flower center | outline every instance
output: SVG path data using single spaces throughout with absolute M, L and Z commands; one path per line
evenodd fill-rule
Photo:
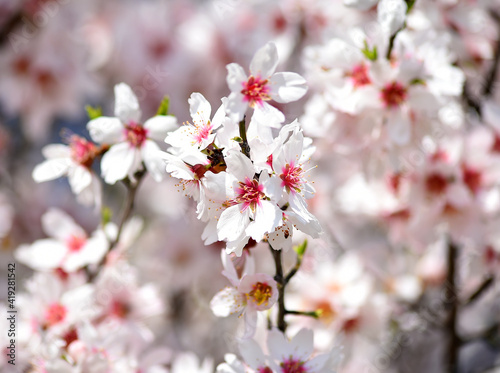
M 209 120 L 207 123 L 195 123 L 194 126 L 195 128 L 193 136 L 196 143 L 200 144 L 202 141 L 208 138 L 212 131 L 213 126 Z
M 263 80 L 258 77 L 250 76 L 247 82 L 243 82 L 243 88 L 240 93 L 244 95 L 244 100 L 249 103 L 249 106 L 253 108 L 257 105 L 262 106 L 263 101 L 267 101 L 271 99 L 269 93 L 269 87 L 267 86 L 268 80 Z
M 69 140 L 70 144 L 71 156 L 72 160 L 87 168 L 91 167 L 97 152 L 96 146 L 92 143 L 81 137 L 76 135 L 72 135 Z
M 282 169 L 282 173 L 280 177 L 282 181 L 281 186 L 286 188 L 288 192 L 300 192 L 300 187 L 303 182 L 302 180 L 302 176 L 304 172 L 301 167 L 296 167 L 293 162 L 290 164 L 286 164 Z
M 477 194 L 481 187 L 482 181 L 482 175 L 480 171 L 467 167 L 468 166 L 463 166 L 462 174 L 464 183 L 473 194 Z
M 118 318 L 124 319 L 130 312 L 130 306 L 126 303 L 122 301 L 116 299 L 112 301 L 111 306 L 109 312 L 112 315 Z
M 386 85 L 381 91 L 381 99 L 386 107 L 392 108 L 397 107 L 403 103 L 407 98 L 407 90 L 401 83 L 397 82 L 393 82 Z
M 260 368 L 259 368 L 257 372 L 260 373 L 272 373 L 274 372 L 270 369 L 272 368 L 266 367 L 262 367 Z
M 300 361 L 301 360 L 296 360 L 290 357 L 290 358 L 284 361 L 280 364 L 282 373 L 302 373 L 307 372 L 307 370 L 304 366 L 304 362 Z
M 356 65 L 352 70 L 350 74 L 352 80 L 355 87 L 359 87 L 370 84 L 371 83 L 371 79 L 369 78 L 368 71 L 368 67 L 364 64 L 359 64 L 361 65 Z
M 428 175 L 426 179 L 425 184 L 427 190 L 430 194 L 439 195 L 445 192 L 446 189 L 448 185 L 448 180 L 442 175 L 437 173 L 433 173 L 433 174 Z
M 147 137 L 147 129 L 135 122 L 131 121 L 125 128 L 125 135 L 127 140 L 131 146 L 138 148 L 142 146 L 145 141 Z
M 260 205 L 260 200 L 266 197 L 263 191 L 263 185 L 260 185 L 257 180 L 252 179 L 252 180 L 246 177 L 244 182 L 239 182 L 239 187 L 236 191 L 238 195 L 234 200 L 228 202 L 229 205 L 239 204 L 243 204 L 243 211 L 250 207 L 253 211 L 257 205 Z
M 61 304 L 57 303 L 55 303 L 50 305 L 47 309 L 45 313 L 45 319 L 48 326 L 52 326 L 61 322 L 65 319 L 67 312 L 67 311 L 66 307 Z
M 267 304 L 268 301 L 272 295 L 272 288 L 266 283 L 257 282 L 257 283 L 253 285 L 252 290 L 248 295 L 253 299 L 255 303 L 259 306 L 265 303 Z
M 67 241 L 67 246 L 69 250 L 69 251 L 73 253 L 78 252 L 82 249 L 86 242 L 86 238 L 82 237 L 75 236 L 71 236 Z
M 65 348 L 66 348 L 73 342 L 77 340 L 78 340 L 78 334 L 77 330 L 73 327 L 63 335 L 63 339 L 65 342 Z

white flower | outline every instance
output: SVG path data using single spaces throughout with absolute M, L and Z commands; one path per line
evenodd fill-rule
M 94 144 L 81 137 L 73 134 L 69 139 L 69 146 L 61 144 L 51 144 L 46 146 L 41 150 L 47 160 L 36 166 L 33 171 L 32 176 L 36 182 L 42 182 L 52 180 L 63 176 L 67 176 L 72 190 L 78 197 L 78 199 L 82 204 L 99 206 L 101 197 L 101 186 L 98 178 L 91 169 L 93 161 L 101 150 L 97 148 Z
M 76 224 L 72 218 L 61 211 L 56 209 L 52 209 L 42 216 L 42 226 L 50 238 L 38 240 L 31 245 L 24 245 L 18 248 L 15 254 L 17 259 L 27 265 L 37 270 L 49 270 L 59 268 L 66 272 L 73 272 L 87 265 L 99 263 L 107 252 L 109 245 L 107 238 L 102 230 L 98 230 L 89 238 L 86 233 L 81 227 Z
M 213 363 L 212 359 L 208 358 L 204 359 L 201 366 L 197 356 L 191 352 L 185 352 L 178 355 L 174 361 L 172 365 L 171 373 L 213 373 Z
M 267 342 L 270 355 L 271 364 L 276 372 L 296 372 L 319 373 L 334 373 L 341 359 L 340 353 L 335 349 L 328 354 L 319 355 L 311 358 L 314 350 L 313 335 L 312 330 L 306 329 L 301 329 L 289 342 L 281 331 L 274 329 L 269 332 Z
M 93 140 L 99 143 L 113 144 L 101 159 L 101 171 L 106 183 L 113 184 L 127 177 L 133 180 L 136 172 L 142 169 L 142 161 L 146 168 L 158 182 L 163 177 L 164 165 L 158 145 L 152 140 L 163 141 L 168 132 L 177 128 L 176 117 L 159 115 L 147 120 L 143 125 L 139 123 L 141 115 L 137 98 L 128 85 L 122 83 L 115 86 L 115 117 L 100 117 L 89 122 L 87 127 Z
M 190 114 L 194 123 L 187 123 L 169 134 L 164 141 L 174 147 L 178 148 L 181 152 L 185 149 L 193 147 L 200 150 L 204 149 L 214 141 L 215 135 L 214 131 L 221 126 L 225 117 L 224 105 L 221 105 L 215 114 L 212 121 L 210 120 L 211 110 L 211 105 L 201 93 L 192 93 L 188 101 L 190 105 Z
M 234 62 L 228 65 L 227 83 L 232 93 L 228 97 L 226 111 L 233 120 L 240 121 L 249 106 L 255 110 L 249 129 L 249 137 L 254 137 L 253 132 L 266 139 L 270 136 L 270 127 L 278 127 L 284 120 L 284 115 L 277 109 L 267 103 L 270 99 L 280 103 L 286 103 L 298 100 L 306 93 L 307 89 L 305 79 L 298 74 L 290 72 L 274 73 L 279 61 L 276 47 L 274 43 L 270 42 L 256 52 L 250 64 L 250 76 L 246 75 L 242 67 Z
M 272 232 L 281 222 L 281 211 L 273 200 L 277 190 L 272 189 L 274 184 L 267 172 L 262 170 L 258 181 L 254 178 L 255 170 L 251 160 L 241 153 L 232 153 L 226 157 L 227 188 L 226 193 L 228 199 L 225 203 L 227 207 L 221 214 L 217 224 L 218 236 L 220 240 L 246 242 L 250 236 L 259 243 L 266 233 Z M 242 245 L 236 255 L 241 255 Z
M 403 0 L 381 0 L 378 5 L 377 12 L 378 10 L 378 21 L 381 25 L 383 30 L 389 35 L 395 34 L 403 25 L 405 21 L 407 9 L 408 8 L 406 2 Z
M 244 314 L 245 320 L 245 331 L 244 338 L 249 338 L 254 334 L 257 322 L 257 311 L 269 310 L 276 302 L 279 294 L 276 281 L 269 275 L 262 273 L 253 274 L 253 260 L 248 257 L 242 277 L 238 278 L 235 268 L 229 256 L 223 250 L 221 253 L 224 267 L 223 275 L 227 277 L 232 285 L 223 289 L 212 298 L 210 305 L 214 314 L 219 317 L 226 317 L 232 314 Z

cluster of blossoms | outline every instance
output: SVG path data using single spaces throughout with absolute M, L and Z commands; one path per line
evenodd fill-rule
M 23 314 L 21 343 L 31 352 L 21 360 L 42 371 L 136 372 L 141 371 L 176 372 L 190 368 L 205 372 L 213 372 L 213 363 L 207 360 L 199 370 L 197 359 L 189 355 L 175 354 L 166 347 L 150 350 L 156 336 L 152 331 L 154 320 L 166 311 L 157 286 L 151 283 L 142 285 L 127 259 L 129 248 L 133 246 L 143 223 L 129 217 L 138 185 L 147 174 L 160 183 L 167 172 L 181 181 L 176 185 L 196 201 L 197 218 L 207 223 L 202 235 L 206 245 L 224 241 L 226 248 L 222 252 L 223 274 L 232 284 L 215 295 L 209 305 L 216 316 L 245 315 L 245 330 L 241 338 L 241 353 L 246 363 L 229 354 L 216 371 L 245 371 L 244 363 L 260 372 L 334 372 L 341 356 L 339 349 L 312 358 L 314 347 L 312 329 L 303 329 L 289 342 L 284 334 L 284 313 L 280 311 L 277 328 L 268 333 L 269 356 L 265 356 L 253 338 L 258 328 L 257 311 L 267 311 L 278 305 L 284 310 L 284 292 L 287 281 L 264 273 L 255 273 L 256 264 L 250 248 L 266 241 L 272 252 L 291 252 L 294 230 L 317 239 L 322 231 L 318 221 L 308 210 L 306 200 L 316 193 L 307 177 L 307 165 L 314 150 L 297 121 L 284 125 L 285 115 L 266 101 L 286 103 L 300 99 L 306 92 L 305 80 L 296 73 L 274 73 L 279 61 L 275 43 L 269 43 L 257 51 L 250 65 L 250 76 L 237 64 L 229 64 L 227 80 L 231 93 L 211 118 L 211 104 L 199 93 L 190 94 L 189 102 L 192 121 L 179 126 L 175 117 L 169 114 L 168 97 L 163 101 L 156 115 L 142 123 L 138 99 L 130 87 L 123 83 L 115 85 L 115 117 L 102 116 L 100 110 L 88 108 L 91 119 L 86 126 L 92 141 L 75 134 L 67 136 L 68 145 L 50 144 L 43 149 L 46 160 L 33 169 L 33 177 L 38 183 L 67 175 L 72 190 L 81 202 L 102 210 L 104 215 L 98 228 L 90 235 L 62 210 L 51 209 L 42 218 L 43 229 L 49 237 L 17 248 L 16 259 L 38 272 L 27 285 L 28 293 L 20 296 L 19 305 L 32 311 Z M 101 178 L 108 185 L 124 182 L 129 194 L 125 206 L 126 212 L 119 224 L 110 222 L 101 189 Z M 247 109 L 254 111 L 247 130 L 245 120 Z M 242 256 L 244 268 L 236 267 L 232 260 Z M 166 152 L 160 149 L 161 140 L 169 145 Z M 302 259 L 305 249 L 304 244 L 296 256 Z M 100 159 L 100 178 L 94 165 Z M 147 359 L 140 358 L 147 348 Z M 281 256 L 275 263 L 282 267 Z
M 422 371 L 482 371 L 498 362 L 500 237 L 498 233 L 500 206 L 500 21 L 500 0 L 233 0 L 111 1 L 5 0 L 0 9 L 0 258 L 17 264 L 19 279 L 28 269 L 35 271 L 17 295 L 16 369 L 35 372 L 226 373 L 298 373 Z M 62 143 L 46 145 L 52 129 L 67 127 Z M 102 103 L 105 110 L 88 106 L 84 127 L 77 126 L 83 102 Z M 12 371 L 8 357 L 1 355 L 0 371 Z M 68 183 L 44 183 L 34 188 L 32 182 L 45 182 L 67 176 Z M 123 82 L 114 86 L 114 116 L 103 116 L 113 111 L 110 83 Z M 70 199 L 70 189 L 86 210 Z M 11 342 L 0 338 L 1 350 Z

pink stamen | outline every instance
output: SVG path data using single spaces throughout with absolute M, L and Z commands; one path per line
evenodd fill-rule
M 81 137 L 76 135 L 72 135 L 69 140 L 70 143 L 71 157 L 75 162 L 87 168 L 90 168 L 95 157 L 97 152 L 96 146 L 92 143 Z
M 400 106 L 407 98 L 407 90 L 401 83 L 397 82 L 393 82 L 386 85 L 381 91 L 381 99 L 385 106 L 385 107 L 394 108 Z
M 249 103 L 249 107 L 255 108 L 256 105 L 261 106 L 263 105 L 263 101 L 267 101 L 271 99 L 269 92 L 269 88 L 267 84 L 269 80 L 263 80 L 259 77 L 250 76 L 247 82 L 243 82 L 243 88 L 240 93 L 244 95 L 244 100 Z
M 86 238 L 77 236 L 72 236 L 67 240 L 66 244 L 70 252 L 74 253 L 80 251 L 86 243 Z
M 296 360 L 291 357 L 290 358 L 284 361 L 280 364 L 282 373 L 303 373 L 307 372 L 307 370 L 304 366 L 304 362 L 300 361 L 301 360 Z
M 132 120 L 125 128 L 125 134 L 126 138 L 130 145 L 137 148 L 141 147 L 147 138 L 148 131 L 144 127 L 137 123 Z
M 368 74 L 368 67 L 364 64 L 359 64 L 361 65 L 356 65 L 352 70 L 350 74 L 351 77 L 353 81 L 353 83 L 356 88 L 359 87 L 366 85 L 371 84 L 371 80 Z
M 287 191 L 293 193 L 302 191 L 300 188 L 303 183 L 302 177 L 304 173 L 301 167 L 294 166 L 294 162 L 289 163 L 291 164 L 286 164 L 282 169 L 282 174 L 279 176 L 282 180 L 281 186 L 286 187 Z
M 67 312 L 67 311 L 66 307 L 59 303 L 52 303 L 47 309 L 45 313 L 45 319 L 48 326 L 52 326 L 57 324 L 61 322 L 65 319 Z
M 263 191 L 264 186 L 260 184 L 257 180 L 246 177 L 244 182 L 239 182 L 239 187 L 236 191 L 238 195 L 235 199 L 227 202 L 228 206 L 239 204 L 243 204 L 242 212 L 244 211 L 249 207 L 253 210 L 255 210 L 256 206 L 261 204 L 261 200 L 266 197 Z

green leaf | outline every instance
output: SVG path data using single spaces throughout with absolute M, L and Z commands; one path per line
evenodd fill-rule
M 377 60 L 378 56 L 377 48 L 376 46 L 371 49 L 369 47 L 365 39 L 364 44 L 365 48 L 361 50 L 365 57 L 372 61 L 373 61 Z
M 301 244 L 295 247 L 294 248 L 294 249 L 299 257 L 301 257 L 304 255 L 307 248 L 308 242 L 307 240 L 303 240 L 305 241 Z
M 103 206 L 101 210 L 101 218 L 102 224 L 103 226 L 111 222 L 112 215 L 112 211 L 109 207 L 105 206 Z
M 422 79 L 416 78 L 411 81 L 410 80 L 410 85 L 424 85 L 427 83 Z
M 416 0 L 405 0 L 407 4 L 407 13 L 406 11 L 407 15 L 411 10 L 415 4 Z
M 164 96 L 163 100 L 162 100 L 160 105 L 157 111 L 156 115 L 164 115 L 164 116 L 168 115 L 169 111 L 169 98 L 168 96 Z
M 89 105 L 88 104 L 85 108 L 85 109 L 90 120 L 92 120 L 98 118 L 102 116 L 102 111 L 101 107 L 95 107 L 95 108 Z
M 243 141 L 242 138 L 237 136 L 237 137 L 232 138 L 231 140 L 235 141 L 239 143 L 241 143 Z

